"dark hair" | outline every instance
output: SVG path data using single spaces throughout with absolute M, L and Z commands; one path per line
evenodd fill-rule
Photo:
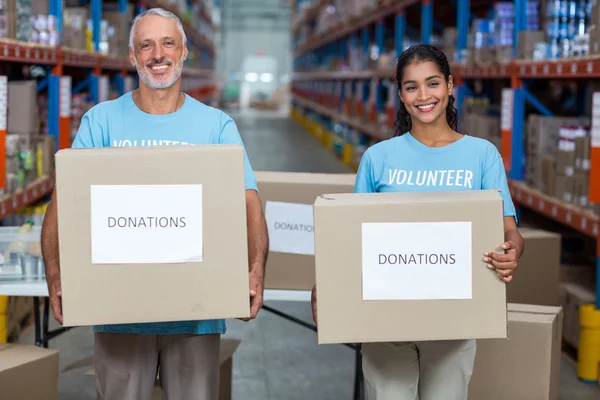
M 447 82 L 451 74 L 449 63 L 444 53 L 433 46 L 424 44 L 419 44 L 410 47 L 400 55 L 397 62 L 396 73 L 396 79 L 399 91 L 401 88 L 401 84 L 404 70 L 407 65 L 416 60 L 434 62 L 437 66 Z M 402 102 L 399 102 L 395 124 L 394 136 L 400 136 L 411 130 L 412 126 L 411 117 Z M 454 97 L 450 94 L 446 112 L 447 122 L 452 129 L 457 129 L 458 113 L 454 105 Z

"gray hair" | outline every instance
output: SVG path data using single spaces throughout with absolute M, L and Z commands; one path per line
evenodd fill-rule
M 182 44 L 185 45 L 187 44 L 187 38 L 182 24 L 179 18 L 173 13 L 168 11 L 161 8 L 153 8 L 147 10 L 135 17 L 133 21 L 130 30 L 129 43 L 129 47 L 132 51 L 134 48 L 133 44 L 134 38 L 135 28 L 137 24 L 143 17 L 153 15 L 157 15 L 166 18 L 171 19 L 175 21 L 180 32 L 182 39 Z

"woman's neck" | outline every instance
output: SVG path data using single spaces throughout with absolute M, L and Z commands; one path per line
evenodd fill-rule
M 439 120 L 429 124 L 423 124 L 417 120 L 413 119 L 412 123 L 411 134 L 416 139 L 427 146 L 432 147 L 437 147 L 444 146 L 457 140 L 462 136 L 453 130 L 448 124 L 445 118 L 440 118 Z

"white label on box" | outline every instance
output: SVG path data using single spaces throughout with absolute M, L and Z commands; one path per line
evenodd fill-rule
M 91 247 L 93 264 L 134 264 L 203 262 L 203 204 L 202 185 L 91 185 Z
M 428 222 L 412 223 L 363 223 L 362 231 L 363 300 L 429 300 L 472 299 L 472 239 L 470 222 Z M 482 262 L 481 268 L 485 268 Z
M 265 207 L 265 217 L 267 222 L 269 237 L 269 251 L 274 252 L 307 255 L 314 255 L 314 235 L 313 228 L 314 224 L 313 211 L 313 206 L 310 204 L 302 204 L 282 202 L 267 201 Z

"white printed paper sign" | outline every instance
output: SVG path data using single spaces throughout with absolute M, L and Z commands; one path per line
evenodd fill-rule
M 179 263 L 203 261 L 203 240 L 202 185 L 91 185 L 91 247 L 93 264 Z
M 427 300 L 472 299 L 472 239 L 470 222 L 412 222 L 410 223 L 363 223 L 362 231 L 363 300 Z
M 307 255 L 314 255 L 313 209 L 313 205 L 267 201 L 266 204 L 265 217 L 267 222 L 269 237 L 269 251 L 274 252 Z

